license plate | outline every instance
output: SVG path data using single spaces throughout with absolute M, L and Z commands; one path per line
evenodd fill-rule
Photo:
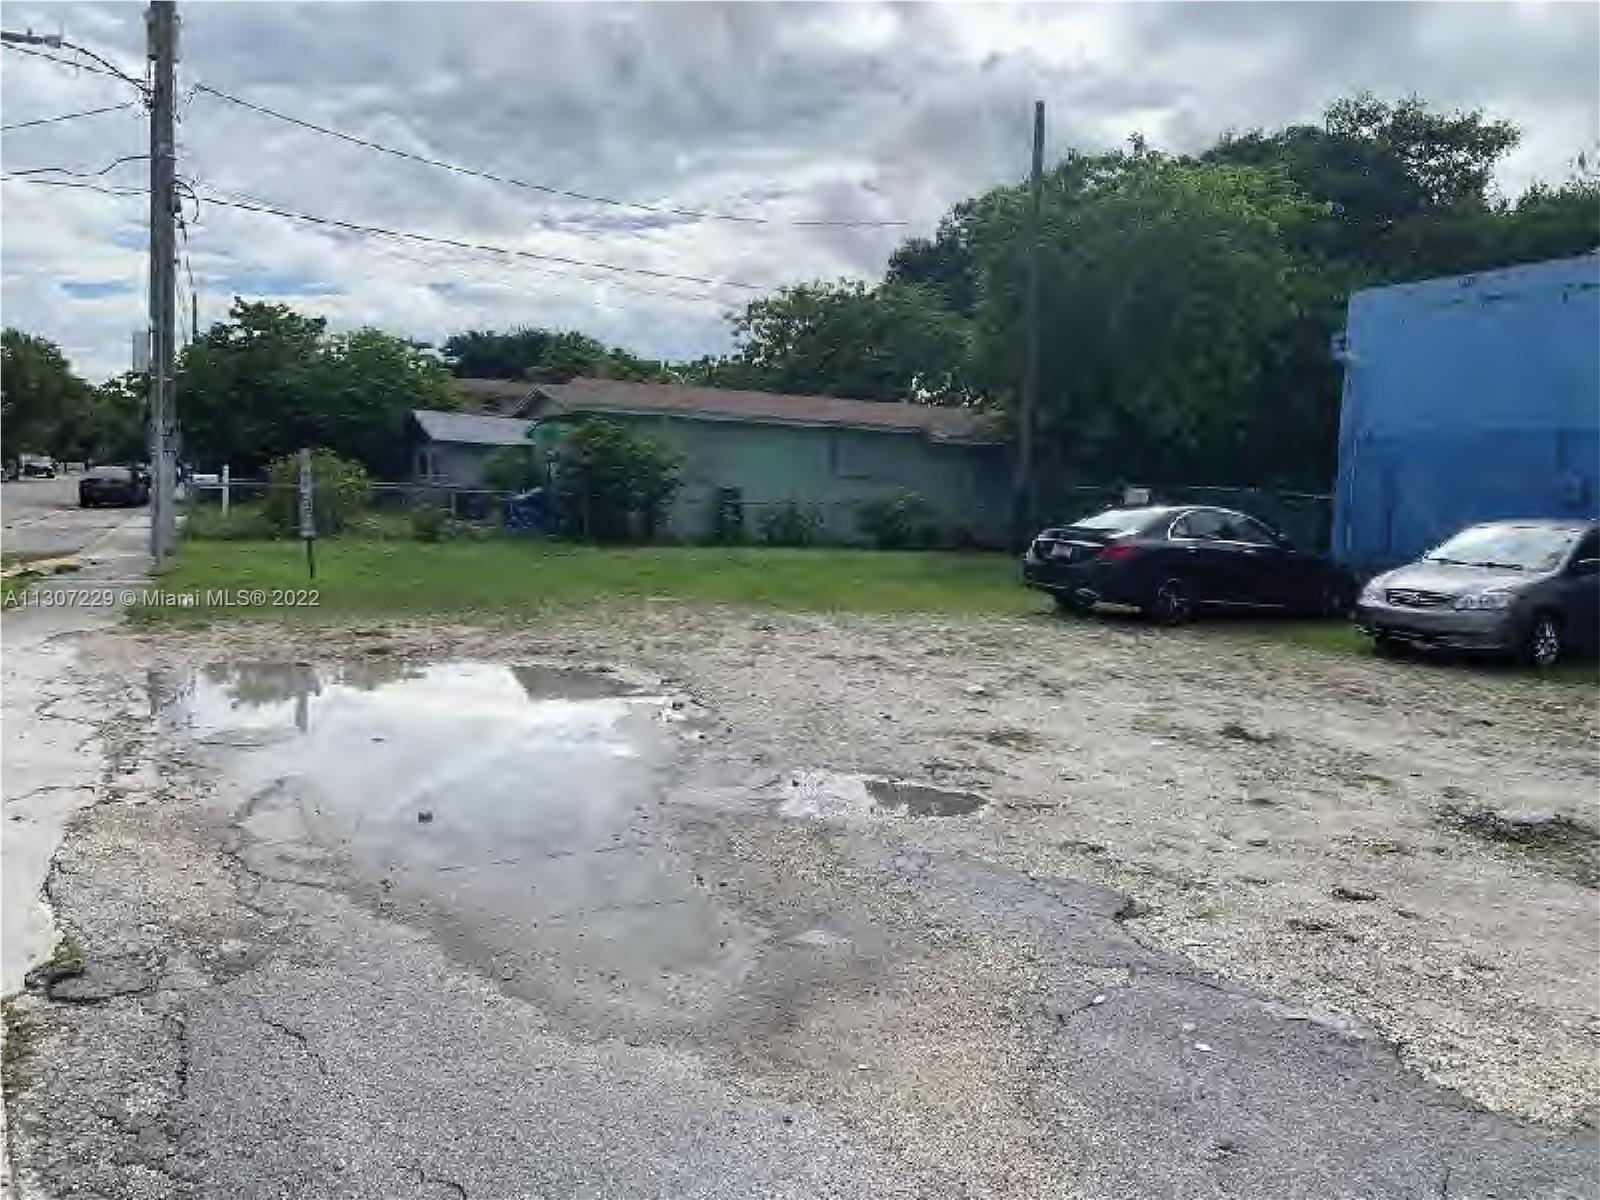
M 1072 560 L 1078 555 L 1078 547 L 1070 545 L 1058 544 L 1052 547 L 1051 554 L 1051 559 L 1057 559 Z

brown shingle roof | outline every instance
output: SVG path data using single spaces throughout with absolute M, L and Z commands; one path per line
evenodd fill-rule
M 515 414 L 525 406 L 535 387 L 529 382 L 492 379 L 458 378 L 451 381 L 452 389 L 456 396 L 459 410 L 465 412 L 508 415 Z
M 975 410 L 904 403 L 860 401 L 820 395 L 801 395 L 587 378 L 577 378 L 565 384 L 539 384 L 526 414 L 538 418 L 584 413 L 660 414 L 712 420 L 733 420 L 920 433 L 939 441 L 997 443 L 1002 440 L 987 414 Z

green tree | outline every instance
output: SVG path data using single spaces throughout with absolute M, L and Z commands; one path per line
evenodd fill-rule
M 405 419 L 412 408 L 451 408 L 455 404 L 444 369 L 413 344 L 373 329 L 329 336 L 324 319 L 302 315 L 283 305 L 236 300 L 226 321 L 215 324 L 185 352 L 180 366 L 179 410 L 186 447 L 195 460 L 210 465 L 230 464 L 238 471 L 254 470 L 303 446 L 318 445 L 359 461 L 382 476 L 403 469 Z
M 788 286 L 774 296 L 753 301 L 732 321 L 738 345 L 730 371 L 748 385 L 781 392 L 828 393 L 864 400 L 964 403 L 971 397 L 964 379 L 971 331 L 967 321 L 942 306 L 939 295 L 922 286 L 888 283 L 870 288 L 856 281 Z
M 573 423 L 564 430 L 554 450 L 554 493 L 564 531 L 569 536 L 602 542 L 623 541 L 637 536 L 649 541 L 657 532 L 680 481 L 681 459 L 657 439 L 635 434 L 618 423 L 587 418 Z
M 8 458 L 25 453 L 48 453 L 57 457 L 76 457 L 89 406 L 91 387 L 74 373 L 67 358 L 54 342 L 7 327 L 0 335 L 0 441 Z
M 485 461 L 484 470 L 485 481 L 493 490 L 505 492 L 522 492 L 543 485 L 546 480 L 546 455 L 537 447 L 528 441 L 522 444 L 503 446 L 491 452 Z
M 315 411 L 316 441 L 362 463 L 381 477 L 394 478 L 406 472 L 406 426 L 411 409 L 452 409 L 456 404 L 447 373 L 431 356 L 406 341 L 370 328 L 328 338 L 321 352 L 321 386 Z
M 450 336 L 443 345 L 444 357 L 457 377 L 527 380 L 536 382 L 562 383 L 579 376 L 649 381 L 670 381 L 674 374 L 664 364 L 638 357 L 625 350 L 607 346 L 590 336 L 576 332 L 523 327 L 507 332 L 472 330 Z
M 129 372 L 103 382 L 93 390 L 88 406 L 86 440 L 90 448 L 86 457 L 93 461 L 111 463 L 128 463 L 144 461 L 148 458 L 149 431 L 148 426 L 149 379 L 145 373 Z
M 1181 163 L 1141 151 L 1101 180 L 1053 192 L 1042 218 L 1040 435 L 1047 462 L 1083 475 L 1232 482 L 1249 469 L 1242 456 L 1269 347 L 1289 329 L 1312 295 L 1313 280 L 1286 244 L 1285 232 L 1306 218 L 1306 201 L 1282 174 L 1253 168 Z M 976 241 L 982 274 L 977 371 L 993 395 L 1010 402 L 1020 373 L 1023 258 L 1019 253 L 1021 205 L 996 208 L 994 220 L 1010 227 L 986 229 Z

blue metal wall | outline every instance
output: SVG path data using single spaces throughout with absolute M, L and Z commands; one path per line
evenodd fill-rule
M 1595 516 L 1600 510 L 1600 258 L 1587 256 L 1356 292 L 1349 302 L 1332 548 L 1335 557 L 1358 568 L 1371 569 L 1410 559 L 1468 523 L 1499 518 Z

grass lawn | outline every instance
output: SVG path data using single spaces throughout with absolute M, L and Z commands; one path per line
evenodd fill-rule
M 321 619 L 423 615 L 518 614 L 550 605 L 577 604 L 607 599 L 656 597 L 810 611 L 1016 614 L 1041 611 L 1048 603 L 1019 584 L 1015 559 L 1004 554 L 728 547 L 650 547 L 604 548 L 500 540 L 420 544 L 413 541 L 345 538 L 320 541 L 316 547 L 317 579 L 308 582 L 303 549 L 298 541 L 187 541 L 159 582 L 162 592 L 203 593 L 215 589 L 317 589 L 320 604 L 311 610 L 255 605 L 185 608 L 145 605 L 132 611 L 135 620 L 191 620 L 225 612 L 233 616 Z

